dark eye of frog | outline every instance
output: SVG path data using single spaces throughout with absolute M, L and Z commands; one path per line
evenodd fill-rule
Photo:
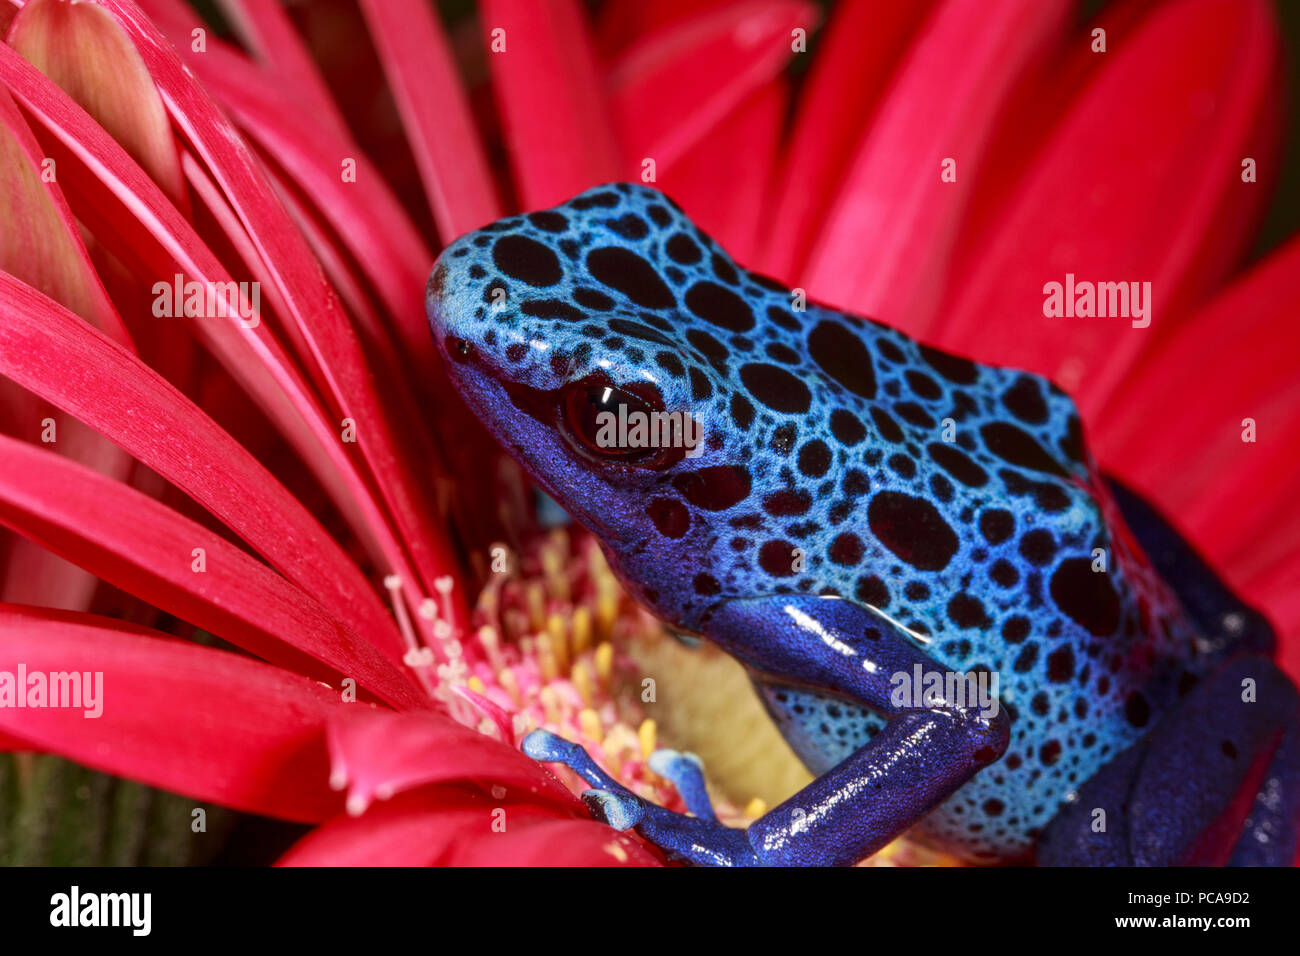
M 453 337 L 448 337 L 447 342 L 449 354 L 459 360 L 466 361 L 472 357 L 473 347 L 469 341 L 461 338 Z
M 589 381 L 570 384 L 562 390 L 560 406 L 560 423 L 574 445 L 589 457 L 606 462 L 656 469 L 665 468 L 681 459 L 685 453 L 678 442 L 673 442 L 671 430 L 666 437 L 659 425 L 664 408 L 654 388 L 636 389 Z

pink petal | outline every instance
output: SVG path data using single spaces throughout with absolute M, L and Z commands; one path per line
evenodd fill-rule
M 361 573 L 323 529 L 264 467 L 173 387 L 131 355 L 55 303 L 4 273 L 0 273 L 0 372 L 109 437 L 208 508 L 287 576 L 374 644 L 397 640 L 393 625 Z
M 6 227 L 0 234 L 0 267 L 41 289 L 128 348 L 135 349 L 130 336 L 96 272 L 57 180 L 57 164 L 48 167 L 47 158 L 6 89 L 0 87 L 0 189 L 6 209 Z M 8 381 L 0 381 L 0 408 L 8 408 L 12 433 L 33 439 L 46 432 L 45 422 L 52 422 L 57 440 L 53 446 L 63 455 L 117 478 L 127 477 L 133 464 L 128 456 L 110 442 Z M 89 607 L 98 584 L 92 576 L 22 539 L 11 546 L 8 565 L 0 577 L 0 599 L 83 610 Z
M 302 592 L 238 548 L 145 495 L 45 451 L 0 436 L 0 522 L 42 544 L 130 594 L 283 667 L 333 682 L 349 676 L 395 705 L 418 708 L 430 706 L 392 650 L 388 660 Z M 195 548 L 203 551 L 204 571 L 195 572 Z
M 592 820 L 570 819 L 529 819 L 522 825 L 508 826 L 504 833 L 466 836 L 455 843 L 446 856 L 439 859 L 439 866 L 541 866 L 545 867 L 646 866 L 662 866 L 662 862 L 630 833 L 621 832 Z
M 786 83 L 779 78 L 752 96 L 708 134 L 707 142 L 698 144 L 669 166 L 660 170 L 658 186 L 680 204 L 694 222 L 720 242 L 739 262 L 753 265 L 760 237 L 772 231 L 767 226 L 766 196 L 771 183 L 789 95 Z
M 284 6 L 264 0 L 221 0 L 221 7 L 225 17 L 257 59 L 275 79 L 275 87 L 290 89 L 294 98 L 303 104 L 304 113 L 308 115 L 334 139 L 349 139 L 348 128 L 327 85 L 322 78 L 310 53 L 294 26 Z M 189 12 L 182 0 L 169 0 L 169 4 Z M 156 0 L 145 5 L 151 13 Z
M 1300 486 L 1300 449 L 1292 438 L 1300 428 L 1300 382 L 1295 373 L 1295 356 L 1300 353 L 1300 332 L 1294 320 L 1300 305 L 1295 276 L 1300 273 L 1300 239 L 1293 239 L 1252 271 L 1139 355 L 1134 374 L 1125 378 L 1097 417 L 1091 444 L 1104 466 L 1160 506 L 1241 594 L 1270 615 L 1284 637 L 1292 667 L 1300 674 L 1300 625 L 1292 584 L 1300 569 L 1300 514 L 1294 506 L 1295 489 Z M 1255 442 L 1243 442 L 1244 419 L 1256 422 Z
M 1257 550 L 1274 535 L 1290 546 L 1299 538 L 1285 534 L 1300 456 L 1291 428 L 1300 423 L 1295 356 L 1300 353 L 1300 333 L 1294 320 L 1300 305 L 1294 277 L 1300 273 L 1300 239 L 1295 239 L 1203 308 L 1183 321 L 1139 356 L 1136 373 L 1122 381 L 1092 428 L 1094 451 L 1104 466 L 1148 496 L 1176 519 L 1225 570 L 1240 551 Z M 1244 418 L 1257 420 L 1257 442 L 1243 443 Z
M 627 176 L 610 125 L 610 119 L 598 79 L 585 17 L 576 0 L 550 0 L 542 5 L 532 0 L 481 0 L 479 16 L 521 207 L 529 210 L 553 206 L 594 185 Z M 504 30 L 505 52 L 491 52 L 494 31 Z
M 0 581 L 0 600 L 76 610 L 88 610 L 92 605 L 99 583 L 94 576 L 26 539 L 19 538 L 12 541 Z M 125 480 L 132 472 L 135 463 L 123 450 L 76 419 L 41 401 L 11 382 L 0 379 L 0 398 L 12 391 L 29 397 L 35 403 L 31 415 L 14 434 L 32 438 L 45 432 L 45 422 L 49 421 L 58 440 L 46 446 L 68 460 L 79 463 L 115 480 Z
M 502 809 L 507 830 L 537 820 L 555 819 L 555 809 L 494 801 L 447 787 L 426 787 L 375 805 L 360 816 L 343 816 L 330 820 L 307 834 L 278 861 L 277 866 L 428 866 L 442 863 L 451 844 L 458 842 L 498 839 L 503 835 L 493 831 L 493 819 L 500 821 Z
M 890 0 L 843 0 L 836 8 L 817 45 L 784 160 L 771 221 L 781 223 L 781 228 L 767 230 L 763 254 L 754 265 L 792 284 L 830 212 L 830 208 L 856 147 L 911 40 L 930 10 L 929 0 L 901 3 Z M 646 5 L 637 2 L 628 5 L 640 11 Z
M 1121 50 L 1152 9 L 1150 0 L 1109 0 L 1089 23 L 1078 25 L 1023 76 L 1006 104 L 984 161 L 961 228 L 961 242 L 982 235 L 1003 217 L 1007 208 L 1016 199 L 1021 182 L 1047 140 L 1054 135 L 1056 120 L 1066 114 L 1081 92 L 1110 61 L 1092 50 L 1092 30 L 1104 29 L 1109 50 Z
M 459 571 L 458 559 L 429 513 L 429 501 L 399 451 L 395 431 L 379 401 L 361 347 L 333 291 L 328 287 L 313 256 L 247 148 L 161 35 L 130 0 L 103 0 L 135 43 L 163 96 L 173 121 L 181 128 L 238 212 L 288 308 L 282 321 L 295 323 L 311 349 L 309 371 L 319 371 L 318 385 L 357 423 L 356 442 L 420 579 L 404 580 L 412 603 L 433 591 L 433 580 Z M 467 613 L 464 594 L 456 590 L 449 601 L 453 627 L 462 627 Z
M 979 0 L 960 0 L 938 6 L 926 21 L 849 166 L 808 264 L 803 283 L 810 295 L 882 319 L 913 334 L 921 334 L 943 286 L 956 234 L 999 112 L 1019 79 L 1063 32 L 1069 9 L 1062 3 L 1022 0 L 991 5 Z M 946 160 L 955 161 L 956 181 L 942 180 Z
M 0 86 L 0 188 L 6 200 L 6 227 L 0 238 L 0 267 L 50 296 L 128 348 L 135 348 L 97 273 L 79 233 L 75 220 L 57 180 L 58 166 L 54 165 L 55 181 L 41 175 L 47 158 L 7 90 Z
M 456 685 L 451 689 L 458 695 L 473 705 L 482 715 L 488 719 L 499 735 L 501 740 L 507 742 L 513 741 L 514 735 L 511 717 L 503 708 L 487 697 L 464 686 Z
M 55 753 L 92 768 L 237 809 L 298 821 L 318 821 L 340 813 L 341 799 L 329 789 L 323 723 L 332 712 L 370 705 L 341 703 L 338 693 L 314 682 L 242 656 L 193 645 L 104 618 L 0 604 L 0 659 L 28 673 L 102 672 L 102 715 L 88 718 L 85 707 L 0 707 L 0 734 L 22 743 L 23 748 Z
M 1029 368 L 1052 377 L 1077 394 L 1088 420 L 1127 373 L 1148 338 L 1159 339 L 1171 331 L 1179 314 L 1216 286 L 1239 257 L 1268 192 L 1261 184 L 1241 182 L 1242 157 L 1257 158 L 1262 178 L 1270 178 L 1278 125 L 1275 112 L 1280 49 L 1270 3 L 1229 0 L 1189 0 L 1156 7 L 1120 46 L 1111 49 L 1024 176 L 1024 184 L 988 234 L 968 238 L 936 330 L 942 345 L 980 359 Z M 1151 281 L 1154 304 L 1153 326 L 1142 331 L 1121 319 L 1045 319 L 1044 283 L 1065 281 L 1066 272 L 1086 281 Z
M 231 282 L 221 265 L 152 182 L 78 106 L 6 46 L 0 44 L 0 76 L 57 141 L 47 143 L 47 149 L 58 158 L 63 186 L 80 199 L 76 210 L 102 241 L 111 241 L 112 252 L 134 265 L 138 275 L 170 276 L 179 270 L 194 281 L 222 284 Z M 337 425 L 327 422 L 315 392 L 263 322 L 246 329 L 243 323 L 196 321 L 190 326 L 278 426 L 286 440 L 301 454 L 363 541 L 369 545 L 377 534 L 381 536 L 380 553 L 414 590 L 419 591 L 415 574 L 409 573 L 401 545 L 370 488 L 338 438 Z M 241 228 L 230 231 L 252 261 L 262 259 Z M 269 299 L 279 295 L 279 287 L 272 283 L 265 288 Z M 222 221 L 233 223 L 233 213 Z
M 388 190 L 379 173 L 354 141 L 325 141 L 309 116 L 305 117 L 288 102 L 265 90 L 266 78 L 256 73 L 247 61 L 213 51 L 188 57 L 196 74 L 237 121 L 288 176 L 296 190 L 312 198 L 312 208 L 342 237 L 369 279 L 373 294 L 393 318 L 397 338 L 418 368 L 437 367 L 438 360 L 424 315 L 423 292 L 433 256 L 395 197 Z M 356 182 L 344 182 L 339 173 L 343 156 L 356 161 Z
M 602 58 L 609 59 L 636 42 L 667 29 L 708 9 L 741 6 L 746 0 L 657 0 L 653 3 L 646 3 L 641 0 L 608 0 L 600 5 L 596 13 L 596 41 Z
M 102 127 L 145 169 L 175 203 L 182 204 L 185 196 L 175 141 L 159 94 L 134 47 L 110 14 L 94 3 L 70 3 L 65 0 L 29 0 L 11 25 L 6 42 L 93 114 Z
M 792 55 L 792 31 L 799 27 L 811 34 L 820 20 L 815 5 L 794 0 L 758 0 L 710 10 L 649 36 L 626 50 L 611 67 L 606 83 L 622 149 L 640 171 L 643 158 L 650 158 L 661 169 L 670 167 L 752 94 L 777 77 Z
M 445 34 L 431 7 L 420 4 L 397 4 L 383 0 L 362 0 L 362 8 L 403 121 L 440 234 L 446 241 L 501 217 L 501 211 L 485 154 Z
M 387 710 L 349 712 L 329 725 L 328 742 L 331 760 L 331 782 L 337 789 L 348 788 L 347 809 L 353 816 L 365 810 L 377 798 L 382 799 L 429 784 L 464 781 L 504 788 L 496 798 L 550 803 L 574 813 L 582 806 L 555 776 L 514 748 L 437 714 L 395 713 Z

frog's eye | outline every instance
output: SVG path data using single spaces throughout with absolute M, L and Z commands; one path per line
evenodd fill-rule
M 655 466 L 668 450 L 647 440 L 662 408 L 657 398 L 639 395 L 625 388 L 599 383 L 575 383 L 564 389 L 562 396 L 562 423 L 574 442 L 590 455 L 618 463 Z
M 452 357 L 460 361 L 469 361 L 473 356 L 473 345 L 468 340 L 452 336 L 448 336 L 446 340 L 447 350 Z

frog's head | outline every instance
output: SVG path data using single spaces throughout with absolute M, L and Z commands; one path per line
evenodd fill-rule
M 457 388 L 499 441 L 566 510 L 599 537 L 628 578 L 644 582 L 651 572 L 630 562 L 701 562 L 706 540 L 716 544 L 723 522 L 748 509 L 757 437 L 750 429 L 781 424 L 766 408 L 756 408 L 739 385 L 744 357 L 763 350 L 766 335 L 755 310 L 783 308 L 782 322 L 798 327 L 784 288 L 742 270 L 662 193 L 646 187 L 622 184 L 595 188 L 554 209 L 506 219 L 460 238 L 439 256 L 427 289 L 427 312 L 435 339 Z M 807 394 L 792 374 L 762 355 L 762 366 L 744 365 L 774 380 L 788 379 Z

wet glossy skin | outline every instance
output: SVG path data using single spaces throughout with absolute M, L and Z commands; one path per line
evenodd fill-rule
M 811 304 L 801 311 L 789 290 L 741 268 L 660 193 L 642 186 L 599 187 L 554 210 L 504 220 L 452 243 L 437 262 L 427 294 L 431 326 L 458 388 L 491 430 L 561 505 L 598 536 L 627 587 L 672 627 L 713 639 L 747 664 L 779 728 L 824 786 L 798 806 L 822 807 L 828 828 L 806 841 L 756 824 L 748 835 L 760 862 L 845 862 L 911 823 L 922 837 L 974 859 L 1015 859 L 1031 853 L 1043 829 L 1086 780 L 1140 738 L 1223 656 L 1228 637 L 1207 635 L 1206 623 L 1229 604 L 1190 616 L 1136 546 L 1086 451 L 1070 398 L 1036 375 L 980 365 L 931 349 L 877 323 Z M 996 672 L 1003 715 L 991 723 L 947 702 L 906 740 L 882 679 L 915 661 L 932 670 Z M 703 454 L 612 452 L 594 446 L 581 410 L 598 394 L 638 409 L 686 412 L 703 428 Z M 702 862 L 752 862 L 727 832 L 693 836 L 684 850 L 662 820 L 660 845 Z M 848 817 L 829 823 L 842 805 L 866 822 L 863 832 L 843 835 Z M 879 779 L 889 784 L 872 803 L 860 783 Z

